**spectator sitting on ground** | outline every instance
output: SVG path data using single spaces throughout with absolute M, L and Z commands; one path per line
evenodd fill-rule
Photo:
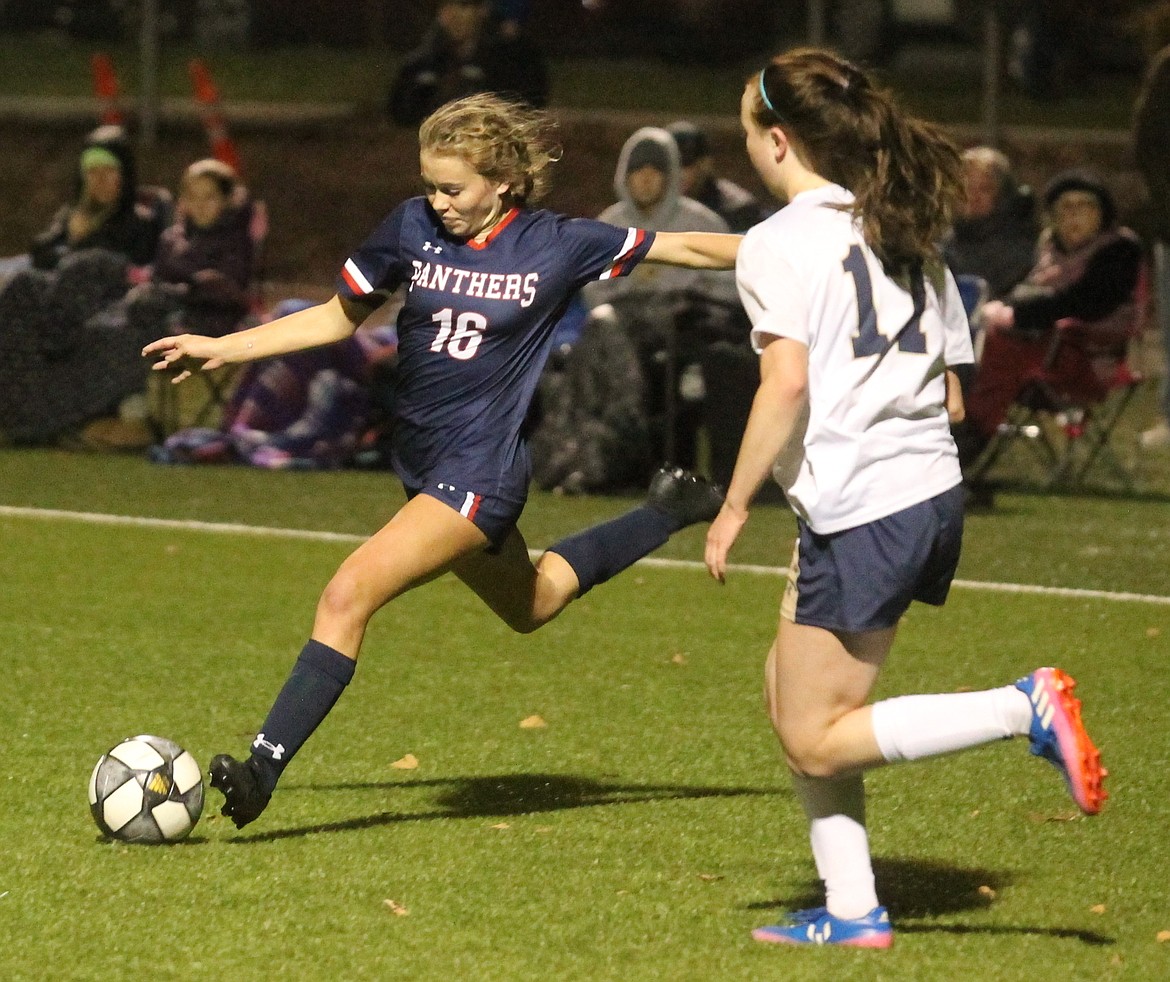
M 440 0 L 436 18 L 419 47 L 407 55 L 391 87 L 387 104 L 388 115 L 393 122 L 402 126 L 415 126 L 442 104 L 479 92 L 493 92 L 518 98 L 536 107 L 545 106 L 548 94 L 547 69 L 540 54 L 522 30 L 504 35 L 491 21 L 489 0 Z
M 394 368 L 398 341 L 392 327 L 382 325 L 358 330 L 350 337 L 332 344 L 246 365 L 218 428 L 186 428 L 171 435 L 163 444 L 149 449 L 150 460 L 164 464 L 243 463 L 266 469 L 333 469 L 349 464 L 378 413 L 376 388 Z M 272 316 L 279 317 L 313 305 L 305 301 L 291 300 L 279 306 Z
M 961 212 L 955 219 L 951 236 L 944 246 L 944 256 L 955 275 L 974 275 L 986 281 L 988 298 L 1000 298 L 1026 277 L 1033 265 L 1038 231 L 1032 190 L 1016 182 L 1008 157 L 1000 151 L 989 146 L 976 146 L 964 152 L 963 159 L 966 194 Z
M 770 214 L 749 191 L 729 179 L 717 176 L 715 161 L 706 133 L 691 121 L 680 120 L 667 127 L 677 146 L 680 166 L 679 190 L 682 195 L 698 201 L 722 217 L 732 232 L 743 233 Z
M 1114 198 L 1099 178 L 1089 171 L 1074 170 L 1057 174 L 1044 193 L 1047 227 L 1040 234 L 1035 265 L 1024 281 L 1000 301 L 989 301 L 981 311 L 986 334 L 982 359 L 966 404 L 966 420 L 955 434 L 964 466 L 973 462 L 1004 420 L 1008 409 L 1021 393 L 1031 372 L 1046 362 L 1057 322 L 1070 317 L 1082 323 L 1081 337 L 1099 355 L 1102 372 L 1126 347 L 1136 314 L 1134 295 L 1142 261 L 1142 245 L 1133 231 L 1117 225 Z M 1060 388 L 1079 394 L 1104 383 L 1079 359 L 1061 357 L 1051 366 Z
M 75 428 L 111 412 L 124 397 L 141 389 L 147 376 L 137 351 L 149 338 L 134 338 L 123 328 L 112 333 L 99 322 L 102 313 L 127 295 L 132 274 L 154 259 L 160 232 L 169 213 L 169 197 L 153 191 L 149 205 L 137 184 L 134 157 L 122 128 L 104 125 L 90 134 L 78 159 L 76 198 L 58 211 L 50 225 L 33 243 L 30 267 L 14 273 L 0 292 L 0 424 L 9 438 L 22 442 L 40 443 L 56 440 Z
M 134 289 L 128 298 L 129 317 L 151 338 L 174 332 L 181 325 L 181 331 L 219 337 L 236 329 L 249 310 L 249 290 L 254 268 L 253 241 L 250 227 L 253 211 L 246 189 L 231 166 L 210 157 L 192 164 L 183 174 L 178 197 L 178 220 L 163 233 L 150 281 Z

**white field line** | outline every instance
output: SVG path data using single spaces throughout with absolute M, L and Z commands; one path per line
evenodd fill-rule
M 68 521 L 104 525 L 116 525 L 310 541 L 357 544 L 367 539 L 362 535 L 311 530 L 258 526 L 244 524 L 168 519 L 0 505 L 0 517 L 33 519 L 51 521 Z M 1160 605 L 1170 605 L 1170 596 L 1036 585 L 957 579 L 952 584 L 957 588 L 994 592 Z M 701 570 L 706 567 L 698 561 L 648 557 L 639 561 L 639 565 L 669 569 Z M 733 572 L 780 577 L 787 574 L 787 567 L 746 564 L 729 564 L 729 572 Z M 534 557 L 540 554 L 540 550 L 529 550 Z

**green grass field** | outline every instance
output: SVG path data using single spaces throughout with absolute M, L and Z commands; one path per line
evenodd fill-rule
M 290 768 L 266 815 L 242 832 L 217 815 L 216 792 L 188 842 L 169 848 L 103 843 L 87 812 L 85 786 L 96 757 L 126 735 L 147 731 L 176 738 L 204 762 L 214 752 L 244 750 L 304 639 L 317 593 L 356 537 L 376 527 L 402 499 L 388 474 L 271 474 L 242 469 L 164 469 L 136 459 L 11 449 L 0 453 L 0 537 L 6 572 L 0 617 L 6 652 L 0 814 L 0 978 L 18 980 L 169 978 L 490 980 L 731 979 L 1047 980 L 1162 979 L 1170 975 L 1166 865 L 1167 739 L 1162 722 L 1170 691 L 1164 664 L 1170 630 L 1170 502 L 1003 494 L 995 514 L 971 516 L 961 580 L 945 610 L 915 608 L 908 616 L 879 694 L 999 685 L 1042 663 L 1060 663 L 1079 679 L 1087 719 L 1108 760 L 1112 799 L 1099 819 L 1077 818 L 1055 772 L 1017 742 L 870 775 L 870 825 L 879 889 L 895 920 L 899 939 L 891 953 L 777 950 L 751 942 L 748 929 L 817 896 L 804 829 L 761 706 L 761 671 L 782 581 L 774 573 L 739 571 L 721 588 L 692 566 L 640 566 L 595 591 L 534 637 L 513 637 L 457 584 L 443 579 L 400 600 L 375 620 L 357 676 L 341 703 Z M 627 506 L 626 499 L 533 497 L 523 527 L 536 547 Z M 783 508 L 758 508 L 733 559 L 774 566 L 787 552 L 794 524 Z M 113 524 L 25 509 L 50 509 L 339 533 L 339 538 L 284 537 L 166 522 Z M 689 529 L 660 552 L 666 558 L 697 560 L 703 532 Z M 1064 594 L 976 588 L 990 582 L 1101 591 Z M 409 753 L 419 761 L 412 771 L 393 766 Z M 521 728 L 536 713 L 547 727 Z

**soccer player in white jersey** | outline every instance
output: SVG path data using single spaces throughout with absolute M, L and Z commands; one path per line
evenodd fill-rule
M 810 824 L 813 856 L 826 890 L 826 907 L 794 912 L 784 921 L 752 932 L 762 942 L 887 948 L 894 938 L 888 914 L 876 896 L 865 822 L 862 771 L 885 763 L 925 757 L 1019 735 L 1029 735 L 1031 751 L 1056 765 L 1081 811 L 1095 815 L 1105 798 L 1099 754 L 1084 729 L 1070 676 L 1055 668 L 1040 668 L 1011 685 L 985 691 L 909 696 L 866 704 L 910 601 L 943 604 L 958 561 L 963 519 L 962 477 L 948 422 L 962 419 L 961 369 L 972 361 L 969 331 L 957 288 L 936 251 L 961 191 L 961 164 L 957 150 L 936 128 L 906 115 L 867 75 L 830 52 L 800 48 L 777 58 L 747 82 L 740 106 L 747 151 L 764 184 L 785 207 L 747 233 L 737 260 L 737 280 L 761 363 L 761 378 L 723 507 L 708 532 L 705 559 L 712 576 L 724 580 L 729 551 L 747 520 L 752 497 L 771 473 L 781 483 L 797 515 L 799 534 L 781 607 L 780 625 L 765 666 L 769 712 Z

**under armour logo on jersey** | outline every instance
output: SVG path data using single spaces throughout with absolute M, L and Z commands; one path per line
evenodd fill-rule
M 424 252 L 432 252 L 439 254 L 444 250 L 441 246 L 433 245 L 428 239 L 422 247 Z
M 279 761 L 282 759 L 285 749 L 281 743 L 273 744 L 265 740 L 265 733 L 259 733 L 254 741 L 252 745 L 254 749 L 264 748 L 270 752 L 273 760 Z

